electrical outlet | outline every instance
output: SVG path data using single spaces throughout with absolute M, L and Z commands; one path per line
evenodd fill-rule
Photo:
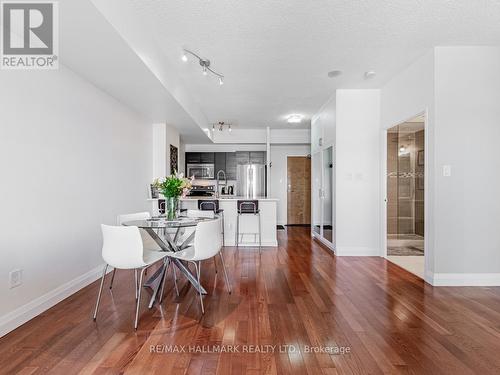
M 20 269 L 14 269 L 16 270 L 12 270 L 9 274 L 9 286 L 11 289 L 20 286 L 22 283 L 22 272 L 24 272 Z

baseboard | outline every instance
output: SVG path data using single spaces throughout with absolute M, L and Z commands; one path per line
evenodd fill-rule
M 361 247 L 338 247 L 337 245 L 336 251 L 336 255 L 339 256 L 380 256 L 380 250 L 375 248 Z
M 101 277 L 104 265 L 101 265 L 66 283 L 5 315 L 0 318 L 0 337 L 2 337 L 55 305 Z M 108 272 L 112 272 L 112 268 L 109 268 Z
M 500 286 L 500 273 L 437 273 L 427 272 L 425 276 L 425 281 L 434 286 Z
M 277 241 L 263 241 L 261 245 L 263 247 L 277 247 L 278 245 Z M 241 243 L 237 246 L 240 247 L 257 247 L 259 246 L 258 243 Z M 227 246 L 236 246 L 235 242 L 231 245 L 224 245 Z

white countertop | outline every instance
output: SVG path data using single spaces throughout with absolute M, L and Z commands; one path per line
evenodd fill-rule
M 216 199 L 223 200 L 233 201 L 237 200 L 250 199 L 262 201 L 276 201 L 280 200 L 276 198 L 258 197 L 254 197 L 232 196 L 220 196 L 219 198 L 211 197 L 205 197 L 203 196 L 199 197 L 193 196 L 195 197 L 187 197 L 179 199 L 182 201 L 183 200 L 187 201 L 192 200 L 212 200 Z
M 217 199 L 222 200 L 233 201 L 245 199 L 253 199 L 261 201 L 279 201 L 279 199 L 275 198 L 260 197 L 256 197 L 252 198 L 240 196 L 220 196 L 219 198 L 202 196 L 198 197 L 195 196 L 191 197 L 180 198 L 181 201 L 200 200 L 210 200 Z M 156 199 L 149 198 L 148 201 L 155 201 L 162 200 L 166 199 L 162 197 L 160 198 L 154 198 Z

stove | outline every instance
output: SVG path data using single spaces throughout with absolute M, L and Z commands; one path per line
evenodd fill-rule
M 202 186 L 198 185 L 194 185 L 188 195 L 189 196 L 213 196 L 215 192 L 215 190 L 214 185 Z

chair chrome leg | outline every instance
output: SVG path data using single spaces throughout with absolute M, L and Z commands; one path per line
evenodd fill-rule
M 259 212 L 258 215 L 258 224 L 259 228 L 258 226 L 259 236 L 259 254 L 261 254 L 261 216 Z
M 201 285 L 200 283 L 201 265 L 201 261 L 197 262 L 199 263 L 193 262 L 194 263 L 197 275 L 197 280 L 199 285 Z M 203 314 L 205 313 L 204 308 L 203 300 L 201 290 L 201 288 L 199 288 L 199 294 L 202 313 Z
M 237 212 L 236 234 L 236 247 L 239 247 L 239 218 L 240 216 Z
M 113 284 L 116 271 L 116 268 L 114 268 L 112 274 L 112 276 L 109 288 L 111 291 Z
M 140 304 L 141 295 L 142 291 L 142 285 L 143 279 L 145 272 L 146 268 L 143 268 L 141 271 L 140 275 L 139 284 L 138 297 L 136 303 L 136 308 L 135 321 L 134 326 L 135 330 L 137 330 L 138 324 L 138 319 Z
M 172 264 L 173 272 L 174 284 L 176 292 L 176 295 L 179 296 L 179 292 L 177 283 L 176 268 L 175 264 Z
M 222 265 L 226 283 L 229 293 L 230 295 L 231 293 L 231 289 L 228 278 L 227 273 L 223 256 L 222 251 L 222 249 L 219 253 L 221 260 Z M 215 260 L 215 257 L 214 258 Z
M 222 246 L 225 246 L 225 241 L 224 237 L 225 227 L 224 217 L 224 213 L 223 212 L 221 216 L 222 218 L 221 222 L 222 228 Z
M 104 282 L 107 269 L 108 268 L 108 264 L 106 264 L 102 275 L 100 286 L 96 303 L 93 319 L 95 321 L 96 319 L 99 306 Z
M 161 305 L 163 298 L 164 292 L 164 288 L 168 272 L 169 266 L 170 268 L 171 263 L 170 259 L 166 259 L 164 267 L 164 275 L 162 283 L 160 296 L 159 298 L 159 302 Z
M 134 288 L 135 286 L 135 298 L 137 301 L 138 297 L 138 273 L 137 269 L 134 269 L 135 281 Z

